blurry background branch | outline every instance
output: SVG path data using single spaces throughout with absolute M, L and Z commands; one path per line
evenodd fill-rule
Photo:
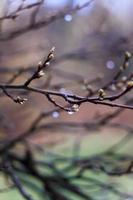
M 39 9 L 38 9 L 44 2 L 44 0 L 40 0 L 42 1 L 35 3 L 27 5 L 28 6 L 23 6 L 24 2 L 23 0 L 19 7 L 18 7 L 16 11 L 8 15 L 6 15 L 0 18 L 1 22 L 2 21 L 6 19 L 10 19 L 14 20 L 19 16 L 19 12 L 24 10 L 26 9 L 30 9 L 34 7 L 36 7 L 37 10 L 33 10 L 33 11 L 30 17 L 30 24 L 28 26 L 24 27 L 20 28 L 22 29 L 15 30 L 10 33 L 1 33 L 0 38 L 0 40 L 7 40 L 12 39 L 25 33 L 29 31 L 35 30 L 43 27 L 49 25 L 49 24 L 54 22 L 54 21 L 59 19 L 64 18 L 67 13 L 73 14 L 82 9 L 90 5 L 94 0 L 91 0 L 80 6 L 78 5 L 73 8 L 65 8 L 60 11 L 58 11 L 52 15 L 41 20 L 36 22 L 37 15 L 39 11 Z
M 133 165 L 132 146 L 133 133 L 132 118 L 133 101 L 132 94 L 133 88 L 132 57 L 132 30 L 130 25 L 131 15 L 128 19 L 123 20 L 121 16 L 116 16 L 115 11 L 117 5 L 116 1 L 109 5 L 105 0 L 98 1 L 94 0 L 86 1 L 68 1 L 58 8 L 48 6 L 49 1 L 45 0 L 33 1 L 22 0 L 24 1 L 9 1 L 2 1 L 5 3 L 0 19 L 1 24 L 0 41 L 1 48 L 0 49 L 0 96 L 1 100 L 0 113 L 0 119 L 1 123 L 0 130 L 0 169 L 1 173 L 0 180 L 0 198 L 10 200 L 13 193 L 13 198 L 33 200 L 47 199 L 70 200 L 78 199 L 95 200 L 105 199 L 112 200 L 118 200 L 133 199 L 132 186 Z M 123 1 L 120 1 L 120 6 L 125 12 L 128 0 L 122 8 Z M 56 46 L 56 52 L 54 48 L 49 50 L 52 46 Z

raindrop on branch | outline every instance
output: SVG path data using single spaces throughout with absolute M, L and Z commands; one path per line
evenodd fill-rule
M 71 110 L 67 112 L 69 113 L 67 114 L 71 115 L 75 113 L 75 112 Z

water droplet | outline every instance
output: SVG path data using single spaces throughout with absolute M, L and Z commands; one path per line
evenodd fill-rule
M 52 117 L 54 118 L 58 118 L 59 116 L 59 112 L 55 111 L 52 113 Z
M 111 70 L 115 68 L 115 64 L 112 60 L 109 60 L 108 62 L 107 60 L 106 67 Z
M 66 16 L 65 14 L 64 20 L 68 22 L 71 22 L 73 18 L 72 15 L 68 14 Z
M 70 110 L 71 111 L 68 111 L 69 116 L 70 115 L 74 114 L 74 111 Z

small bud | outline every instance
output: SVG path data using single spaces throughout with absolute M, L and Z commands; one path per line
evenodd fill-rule
M 133 81 L 128 81 L 127 84 L 127 89 L 129 89 L 133 87 Z
M 45 75 L 43 74 L 45 74 L 43 70 L 42 70 L 38 72 L 37 78 L 39 78 L 43 76 Z
M 52 53 L 50 53 L 48 57 L 50 60 L 54 58 L 54 54 Z
M 48 57 L 50 60 L 54 58 L 54 55 L 55 47 L 52 47 L 52 48 L 49 53 Z
M 130 52 L 126 51 L 125 54 L 125 59 L 129 60 L 132 56 L 132 54 Z
M 125 59 L 123 65 L 120 69 L 123 70 L 124 69 L 125 70 L 129 65 L 129 60 L 132 56 L 132 54 L 130 52 L 126 51 L 125 54 Z
M 50 62 L 46 62 L 45 65 L 45 66 L 49 66 L 50 64 Z
M 73 104 L 72 109 L 74 112 L 80 111 L 79 110 L 79 105 L 77 104 Z
M 42 64 L 41 60 L 38 64 L 38 68 L 39 70 L 42 66 Z
M 99 92 L 99 99 L 102 100 L 104 99 L 105 95 L 106 95 L 104 90 L 103 89 L 99 89 L 98 94 Z
M 14 99 L 15 102 L 21 104 L 21 105 L 25 103 L 26 100 L 27 102 L 27 99 L 26 98 L 22 98 L 18 96 L 16 99 Z
M 55 47 L 52 47 L 50 51 L 50 53 L 54 53 L 55 49 Z
M 74 113 L 79 111 L 79 104 L 75 104 L 71 105 L 70 109 L 69 107 L 67 111 L 69 115 L 70 113 L 70 115 L 74 114 Z

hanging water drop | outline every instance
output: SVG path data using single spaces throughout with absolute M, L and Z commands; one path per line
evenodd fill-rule
M 71 110 L 67 112 L 69 113 L 67 114 L 71 115 L 75 113 L 75 112 Z

